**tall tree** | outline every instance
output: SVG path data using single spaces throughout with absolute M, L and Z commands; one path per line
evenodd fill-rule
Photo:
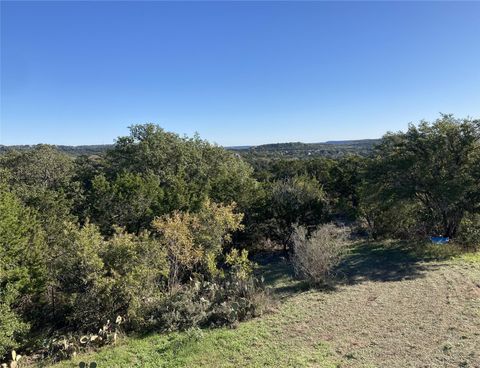
M 74 166 L 72 158 L 58 151 L 54 146 L 46 145 L 36 145 L 31 150 L 19 151 L 10 151 L 0 157 L 0 168 L 9 173 L 5 177 L 13 191 L 24 204 L 35 209 L 39 219 L 46 233 L 46 241 L 51 245 L 57 242 L 61 237 L 64 221 L 74 220 L 71 212 L 75 197 L 80 194 L 78 186 L 73 182 Z
M 93 221 L 100 224 L 112 222 L 126 226 L 130 230 L 137 231 L 147 226 L 153 217 L 163 215 L 175 210 L 198 211 L 205 200 L 210 199 L 218 203 L 229 204 L 235 202 L 239 211 L 244 211 L 254 199 L 258 184 L 252 175 L 253 170 L 241 157 L 218 146 L 210 144 L 196 136 L 192 138 L 181 137 L 173 133 L 166 132 L 157 125 L 146 124 L 132 126 L 130 135 L 118 138 L 116 145 L 107 153 L 105 173 L 95 177 L 91 182 L 91 189 L 96 199 L 92 204 L 90 214 Z
M 466 212 L 477 214 L 480 210 L 480 120 L 457 119 L 450 115 L 443 115 L 433 123 L 422 121 L 418 126 L 410 125 L 407 132 L 392 133 L 386 134 L 376 152 L 375 164 L 369 174 L 369 180 L 372 186 L 377 188 L 384 197 L 393 198 L 399 201 L 404 200 L 418 201 L 428 216 L 427 220 L 431 231 L 441 232 L 444 236 L 455 237 L 460 223 Z
M 43 234 L 34 214 L 30 209 L 25 207 L 5 183 L 0 182 L 0 358 L 9 350 L 16 347 L 23 334 L 28 331 L 28 317 L 32 315 L 32 309 L 39 309 L 38 298 L 45 288 L 46 274 L 45 264 L 42 255 L 45 250 L 43 239 Z

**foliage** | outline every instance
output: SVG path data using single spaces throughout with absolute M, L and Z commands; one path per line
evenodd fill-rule
M 347 251 L 348 239 L 348 231 L 344 228 L 338 227 L 333 224 L 324 224 L 315 230 L 308 236 L 307 230 L 303 227 L 296 227 L 293 238 L 294 250 L 292 261 L 294 268 L 295 274 L 299 277 L 315 285 L 319 285 L 327 283 L 331 279 L 335 267 L 341 262 Z
M 36 145 L 29 151 L 9 151 L 0 157 L 0 169 L 3 169 L 10 188 L 25 205 L 36 210 L 36 214 L 45 234 L 45 239 L 49 247 L 55 247 L 61 237 L 64 221 L 75 221 L 72 211 L 74 202 L 81 196 L 80 189 L 72 180 L 74 173 L 74 164 L 72 159 L 66 155 L 61 153 L 52 146 L 48 145 Z
M 142 229 L 147 229 L 156 214 L 164 212 L 163 205 L 163 192 L 158 177 L 149 174 L 143 175 L 126 172 L 119 174 L 113 179 L 109 180 L 102 174 L 95 176 L 92 181 L 91 198 L 89 199 L 91 203 L 90 218 L 98 224 L 104 233 L 111 233 L 113 229 L 112 224 L 125 227 L 129 232 L 138 232 Z
M 457 240 L 466 248 L 475 249 L 480 249 L 480 214 L 466 214 L 462 220 L 459 226 L 459 235 Z
M 270 195 L 266 204 L 269 216 L 267 220 L 268 234 L 272 239 L 280 242 L 287 249 L 294 231 L 294 225 L 297 224 L 310 228 L 314 227 L 325 219 L 326 209 L 326 200 L 324 192 L 316 179 L 305 177 L 296 177 L 283 180 L 277 181 L 272 184 Z
M 403 133 L 387 134 L 381 141 L 275 145 L 235 151 L 229 151 L 200 139 L 177 136 L 151 124 L 131 126 L 129 136 L 119 138 L 106 152 L 84 150 L 95 155 L 74 157 L 65 155 L 58 147 L 40 145 L 18 150 L 9 149 L 0 155 L 0 356 L 6 356 L 12 348 L 36 350 L 39 341 L 48 336 L 58 339 L 45 351 L 55 355 L 58 347 L 79 344 L 80 336 L 96 336 L 99 325 L 120 315 L 126 320 L 121 324 L 127 333 L 152 329 L 169 330 L 225 325 L 232 326 L 259 313 L 266 297 L 253 274 L 253 266 L 246 249 L 257 250 L 261 242 L 278 245 L 291 250 L 297 274 L 315 284 L 327 282 L 346 248 L 345 231 L 332 225 L 321 225 L 332 220 L 345 223 L 356 222 L 373 237 L 416 238 L 423 241 L 433 234 L 449 235 L 466 248 L 478 246 L 480 202 L 480 122 L 443 115 L 433 123 L 422 122 Z M 95 338 L 85 345 L 93 346 L 101 341 Z
M 91 333 L 84 335 L 78 335 L 70 333 L 66 334 L 54 334 L 54 336 L 47 338 L 44 342 L 42 354 L 50 360 L 54 362 L 69 358 L 74 357 L 79 353 L 86 351 L 92 348 L 99 348 L 99 347 L 116 343 L 121 333 L 120 327 L 123 322 L 123 318 L 118 315 L 114 322 L 107 320 L 95 333 Z
M 386 198 L 392 199 L 396 202 L 406 200 L 418 203 L 422 206 L 425 217 L 424 222 L 430 234 L 438 233 L 450 237 L 456 237 L 461 222 L 466 212 L 475 213 L 480 212 L 480 122 L 468 119 L 459 120 L 450 115 L 443 115 L 432 124 L 422 121 L 418 127 L 411 125 L 406 133 L 386 134 L 377 150 L 374 162 L 368 174 L 368 185 L 376 190 L 380 196 L 377 200 L 381 201 Z
M 251 261 L 248 258 L 248 252 L 245 248 L 240 252 L 236 249 L 232 249 L 226 256 L 225 263 L 231 267 L 236 276 L 240 280 L 246 280 L 251 274 L 253 270 Z
M 5 184 L 0 183 L 0 327 L 0 356 L 4 355 L 8 350 L 16 347 L 28 330 L 28 320 L 31 316 L 30 312 L 44 290 L 46 274 L 45 263 L 41 256 L 44 251 L 43 234 L 33 212 L 24 206 L 16 196 L 8 188 Z
M 152 317 L 151 321 L 158 326 L 167 331 L 182 330 L 194 327 L 234 326 L 241 321 L 261 314 L 267 304 L 262 286 L 258 284 L 252 273 L 253 268 L 250 261 L 243 259 L 239 261 L 233 261 L 237 265 L 241 265 L 242 272 L 239 272 L 239 267 L 232 267 L 223 274 L 216 277 L 212 280 L 195 281 L 180 288 L 176 288 L 169 297 L 159 304 Z
M 361 185 L 365 174 L 365 170 L 368 160 L 359 156 L 345 156 L 338 160 L 330 167 L 329 174 L 329 181 L 325 184 L 331 203 L 335 215 L 350 221 L 355 220 L 359 217 L 360 213 L 361 189 Z
M 144 315 L 152 305 L 162 297 L 162 283 L 166 277 L 167 268 L 164 251 L 148 233 L 143 233 L 138 236 L 127 233 L 121 228 L 116 228 L 115 233 L 110 239 L 104 240 L 96 226 L 90 223 L 80 228 L 68 223 L 65 232 L 64 252 L 55 258 L 55 280 L 54 289 L 56 302 L 51 304 L 57 308 L 53 312 L 57 319 L 64 317 L 64 323 L 79 329 L 91 330 L 103 321 L 112 319 L 118 315 L 125 316 L 128 328 L 143 324 Z
M 112 146 L 106 143 L 105 145 L 79 145 L 75 146 L 59 145 L 54 146 L 57 150 L 63 153 L 71 156 L 75 156 L 96 155 L 102 154 L 108 149 Z M 10 146 L 0 145 L 0 154 L 14 150 L 19 151 L 29 150 L 33 149 L 36 145 L 12 145 Z
M 5 363 L 1 364 L 1 367 L 4 368 L 16 368 L 19 366 L 18 363 L 22 358 L 22 356 L 18 354 L 17 354 L 15 350 L 12 350 L 11 353 L 11 359 L 9 363 L 10 364 Z
M 269 144 L 251 147 L 240 151 L 243 155 L 257 159 L 276 159 L 288 157 L 298 159 L 304 159 L 314 157 L 318 157 L 339 158 L 350 155 L 368 156 L 371 153 L 374 146 L 379 141 L 375 139 L 364 139 L 366 140 L 335 141 L 320 143 L 305 143 L 297 142 Z
M 182 212 L 175 212 L 169 215 L 156 219 L 153 224 L 156 231 L 160 233 L 162 242 L 165 246 L 170 267 L 168 281 L 171 288 L 191 276 L 193 272 L 203 270 L 204 274 L 212 276 L 217 274 L 216 262 L 223 249 L 231 240 L 231 232 L 242 229 L 241 223 L 243 215 L 234 213 L 235 205 L 218 205 L 207 200 L 197 213 Z
M 388 196 L 379 198 L 381 195 L 376 187 L 368 185 L 362 185 L 359 189 L 360 194 L 359 209 L 359 215 L 364 221 L 363 226 L 369 236 L 375 239 L 380 238 L 385 238 L 414 239 L 419 240 L 428 238 L 429 233 L 428 227 L 425 223 L 425 217 L 429 217 L 419 203 L 406 200 L 400 200 L 393 196 Z
M 19 341 L 28 331 L 28 324 L 22 322 L 17 314 L 12 310 L 10 306 L 2 302 L 0 305 L 0 354 L 3 356 L 9 351 L 19 345 Z
M 53 146 L 47 145 L 36 145 L 32 150 L 26 151 L 10 151 L 1 156 L 1 166 L 7 168 L 12 172 L 11 181 L 12 184 L 22 184 L 31 187 L 42 187 L 52 189 L 58 189 L 67 185 L 73 169 L 73 161 L 67 156 L 56 150 Z
M 108 152 L 107 157 L 110 172 L 114 174 L 125 172 L 146 175 L 155 175 L 164 191 L 164 211 L 155 215 L 162 215 L 174 210 L 197 210 L 208 197 L 215 202 L 228 204 L 235 201 L 243 210 L 250 202 L 252 193 L 255 189 L 257 183 L 252 178 L 252 169 L 240 157 L 217 146 L 212 145 L 196 136 L 192 138 L 182 138 L 173 133 L 166 132 L 156 125 L 150 124 L 130 126 L 130 136 L 118 138 L 114 148 Z

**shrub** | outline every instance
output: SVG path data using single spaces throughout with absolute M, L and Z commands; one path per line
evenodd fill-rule
M 89 194 L 91 203 L 89 211 L 93 222 L 99 225 L 103 234 L 112 234 L 112 223 L 126 228 L 129 232 L 139 233 L 142 229 L 148 229 L 155 215 L 165 211 L 162 207 L 163 193 L 159 179 L 155 176 L 146 174 L 142 175 L 127 172 L 119 174 L 113 179 L 109 179 L 103 174 L 95 176 L 92 182 L 92 187 Z
M 155 219 L 153 226 L 161 236 L 160 239 L 166 250 L 170 269 L 168 279 L 170 289 L 178 286 L 183 281 L 188 280 L 194 272 L 211 277 L 218 273 L 217 265 L 218 259 L 227 244 L 231 242 L 231 232 L 243 229 L 241 222 L 244 215 L 234 213 L 235 204 L 227 206 L 216 204 L 207 200 L 202 205 L 198 213 L 182 212 L 177 212 Z
M 208 325 L 213 326 L 228 326 L 235 327 L 240 322 L 262 314 L 267 302 L 262 284 L 255 278 L 251 274 L 246 277 L 236 268 L 231 271 L 224 279 L 216 283 L 214 288 L 209 289 L 210 293 L 206 296 L 212 301 L 208 314 Z
M 474 215 L 469 214 L 464 217 L 461 222 L 458 236 L 456 240 L 466 248 L 473 249 L 480 249 L 480 214 Z
M 1 362 L 1 357 L 5 355 L 9 350 L 18 345 L 18 338 L 27 332 L 29 326 L 25 323 L 21 321 L 15 312 L 11 310 L 10 306 L 5 303 L 0 303 L 0 360 Z
M 327 207 L 326 197 L 321 185 L 316 179 L 306 176 L 299 176 L 283 180 L 279 180 L 273 183 L 271 187 L 269 197 L 266 204 L 268 215 L 266 221 L 268 229 L 266 235 L 273 240 L 281 243 L 286 251 L 290 245 L 292 235 L 294 231 L 294 225 L 297 224 L 310 228 L 317 226 L 326 217 Z
M 298 277 L 316 285 L 325 284 L 331 279 L 334 268 L 340 263 L 347 251 L 347 230 L 332 224 L 327 224 L 319 227 L 308 236 L 307 231 L 304 227 L 296 227 L 293 235 L 294 251 L 292 261 L 295 273 Z
M 197 327 L 228 326 L 235 326 L 238 322 L 261 314 L 267 302 L 263 288 L 259 282 L 253 275 L 253 263 L 248 260 L 246 251 L 240 252 L 234 250 L 227 255 L 227 263 L 230 267 L 212 279 L 197 280 L 185 285 L 176 288 L 160 303 L 151 319 L 154 327 L 168 331 L 181 330 Z
M 238 322 L 260 315 L 265 307 L 266 299 L 263 295 L 263 291 L 254 279 L 250 278 L 248 283 L 226 279 L 222 282 L 203 281 L 194 283 L 176 290 L 159 304 L 151 319 L 152 327 L 166 331 L 184 330 L 195 327 L 232 326 L 236 326 Z
M 42 255 L 44 249 L 43 234 L 33 211 L 23 205 L 20 201 L 5 185 L 0 182 L 0 358 L 13 348 L 17 347 L 29 328 L 29 320 L 35 308 L 34 304 L 44 291 L 46 270 Z
M 55 263 L 57 272 L 56 276 L 57 308 L 57 319 L 63 317 L 69 326 L 82 330 L 91 330 L 104 321 L 119 315 L 126 317 L 127 327 L 135 327 L 144 323 L 143 319 L 150 307 L 158 302 L 162 297 L 167 272 L 166 255 L 160 244 L 146 232 L 139 235 L 126 233 L 123 228 L 116 227 L 114 236 L 107 240 L 103 239 L 97 226 L 90 224 L 78 229 L 74 224 L 66 224 L 64 247 L 65 251 L 57 259 Z

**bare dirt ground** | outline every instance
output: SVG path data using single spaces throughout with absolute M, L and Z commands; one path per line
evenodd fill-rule
M 340 367 L 384 367 L 388 368 L 425 367 L 480 367 L 480 263 L 461 261 L 422 261 L 401 249 L 394 247 L 390 249 L 366 247 L 353 254 L 342 267 L 344 283 L 331 292 L 297 292 L 284 285 L 276 289 L 287 298 L 288 309 L 299 317 L 288 327 L 293 334 L 301 337 L 304 342 L 326 341 L 334 353 Z

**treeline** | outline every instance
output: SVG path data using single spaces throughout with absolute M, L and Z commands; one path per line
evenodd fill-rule
M 44 356 L 70 355 L 82 347 L 108 342 L 115 336 L 120 322 L 124 331 L 173 330 L 198 326 L 231 325 L 261 313 L 265 298 L 247 255 L 260 249 L 278 247 L 294 253 L 300 237 L 307 243 L 308 236 L 323 239 L 317 228 L 326 223 L 348 224 L 356 235 L 424 240 L 431 235 L 444 235 L 465 246 L 475 246 L 480 238 L 480 121 L 444 115 L 432 124 L 422 122 L 403 133 L 388 133 L 368 156 L 348 155 L 338 158 L 283 159 L 245 158 L 195 137 L 183 138 L 150 124 L 133 126 L 129 136 L 122 137 L 103 155 L 71 157 L 51 146 L 40 145 L 28 150 L 6 152 L 0 158 L 0 357 L 13 349 L 41 352 Z M 101 336 L 91 334 L 107 322 L 111 320 Z M 335 233 L 330 224 L 327 233 Z M 302 273 L 311 274 L 302 265 Z
M 374 148 L 380 141 L 379 139 L 366 139 L 362 140 L 338 141 L 319 143 L 305 143 L 297 142 L 270 144 L 255 146 L 240 152 L 243 154 L 254 159 L 263 158 L 307 158 L 316 157 L 339 158 L 349 155 L 369 156 L 372 152 Z
M 59 151 L 73 156 L 90 155 L 101 155 L 105 153 L 109 149 L 114 145 L 108 144 L 105 145 L 84 145 L 76 146 L 60 145 L 56 145 L 55 148 Z M 14 150 L 18 151 L 25 150 L 29 150 L 33 149 L 36 145 L 14 145 L 8 146 L 0 145 L 0 154 L 10 151 Z
M 243 156 L 257 159 L 261 157 L 274 159 L 286 157 L 293 158 L 301 158 L 322 157 L 337 158 L 351 154 L 366 156 L 371 154 L 375 145 L 379 143 L 379 139 L 363 139 L 365 140 L 336 141 L 321 143 L 288 143 L 268 144 L 256 146 L 240 146 L 224 147 L 226 150 L 235 151 Z M 108 150 L 114 147 L 110 144 L 103 145 L 81 145 L 77 146 L 59 145 L 54 146 L 57 150 L 72 156 L 93 155 L 104 155 Z M 31 145 L 18 145 L 8 146 L 0 145 L 0 154 L 10 151 L 15 150 L 19 151 L 24 150 L 30 150 L 35 147 Z

